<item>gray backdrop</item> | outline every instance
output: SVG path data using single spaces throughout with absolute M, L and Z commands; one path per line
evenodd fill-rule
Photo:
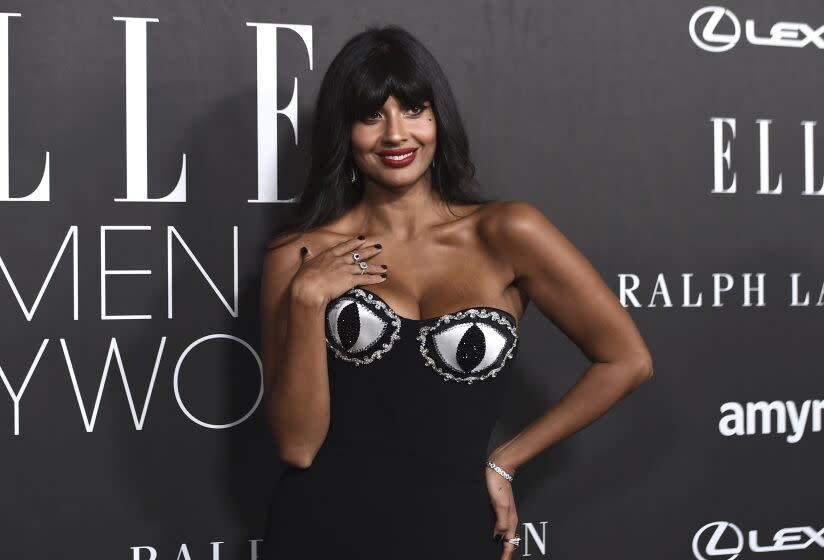
M 692 1 L 381 2 L 148 0 L 141 2 L 6 0 L 0 24 L 0 110 L 0 379 L 1 484 L 0 557 L 12 559 L 254 559 L 271 493 L 281 469 L 262 418 L 258 322 L 260 250 L 305 177 L 312 106 L 323 74 L 345 40 L 371 23 L 400 23 L 421 39 L 442 63 L 461 107 L 483 190 L 496 198 L 527 200 L 541 209 L 593 263 L 637 322 L 654 356 L 656 377 L 594 424 L 523 466 L 514 484 L 524 542 L 515 556 L 556 558 L 819 559 L 824 552 L 821 476 L 822 371 L 820 367 L 824 272 L 819 252 L 824 204 L 824 137 L 820 135 L 824 7 L 818 0 L 728 0 L 720 7 Z M 530 306 L 523 321 L 513 387 L 490 446 L 510 436 L 554 403 L 588 367 L 586 358 L 552 323 Z M 294 113 L 258 115 L 258 104 L 284 110 L 296 89 Z

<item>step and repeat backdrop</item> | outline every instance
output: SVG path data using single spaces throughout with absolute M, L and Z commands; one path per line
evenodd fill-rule
M 432 50 L 449 77 L 467 127 L 483 193 L 496 198 L 527 200 L 542 210 L 592 262 L 639 325 L 655 359 L 655 377 L 595 423 L 525 464 L 514 484 L 523 540 L 514 557 L 569 559 L 800 560 L 824 556 L 823 434 L 824 214 L 824 4 L 817 0 L 728 0 L 720 6 L 690 1 L 364 1 L 6 0 L 0 10 L 0 555 L 9 560 L 80 558 L 95 560 L 254 560 L 261 555 L 266 511 L 282 469 L 264 422 L 258 312 L 262 251 L 305 179 L 313 102 L 323 74 L 344 41 L 368 25 L 395 23 L 407 28 Z M 489 449 L 511 436 L 555 403 L 589 366 L 585 356 L 532 305 L 524 317 L 513 382 Z

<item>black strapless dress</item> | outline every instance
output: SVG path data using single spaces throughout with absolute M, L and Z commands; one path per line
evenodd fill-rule
M 503 546 L 492 538 L 495 519 L 485 481 L 487 447 L 511 373 L 507 373 L 517 347 L 516 319 L 508 312 L 492 307 L 472 307 L 434 318 L 417 320 L 400 316 L 376 293 L 357 287 L 332 301 L 326 308 L 326 342 L 331 402 L 331 423 L 327 437 L 308 470 L 287 466 L 271 501 L 262 546 L 262 560 L 335 559 L 428 560 L 499 560 Z

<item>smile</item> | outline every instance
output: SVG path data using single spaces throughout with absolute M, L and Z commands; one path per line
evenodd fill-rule
M 392 153 L 392 151 L 388 151 L 378 154 L 384 165 L 395 168 L 408 166 L 415 158 L 416 156 L 417 149 L 414 150 L 400 153 Z

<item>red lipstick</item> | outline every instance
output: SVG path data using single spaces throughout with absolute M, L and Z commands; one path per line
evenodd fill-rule
M 417 148 L 405 148 L 403 149 L 391 149 L 381 150 L 378 154 L 384 165 L 395 168 L 405 167 L 415 160 Z

